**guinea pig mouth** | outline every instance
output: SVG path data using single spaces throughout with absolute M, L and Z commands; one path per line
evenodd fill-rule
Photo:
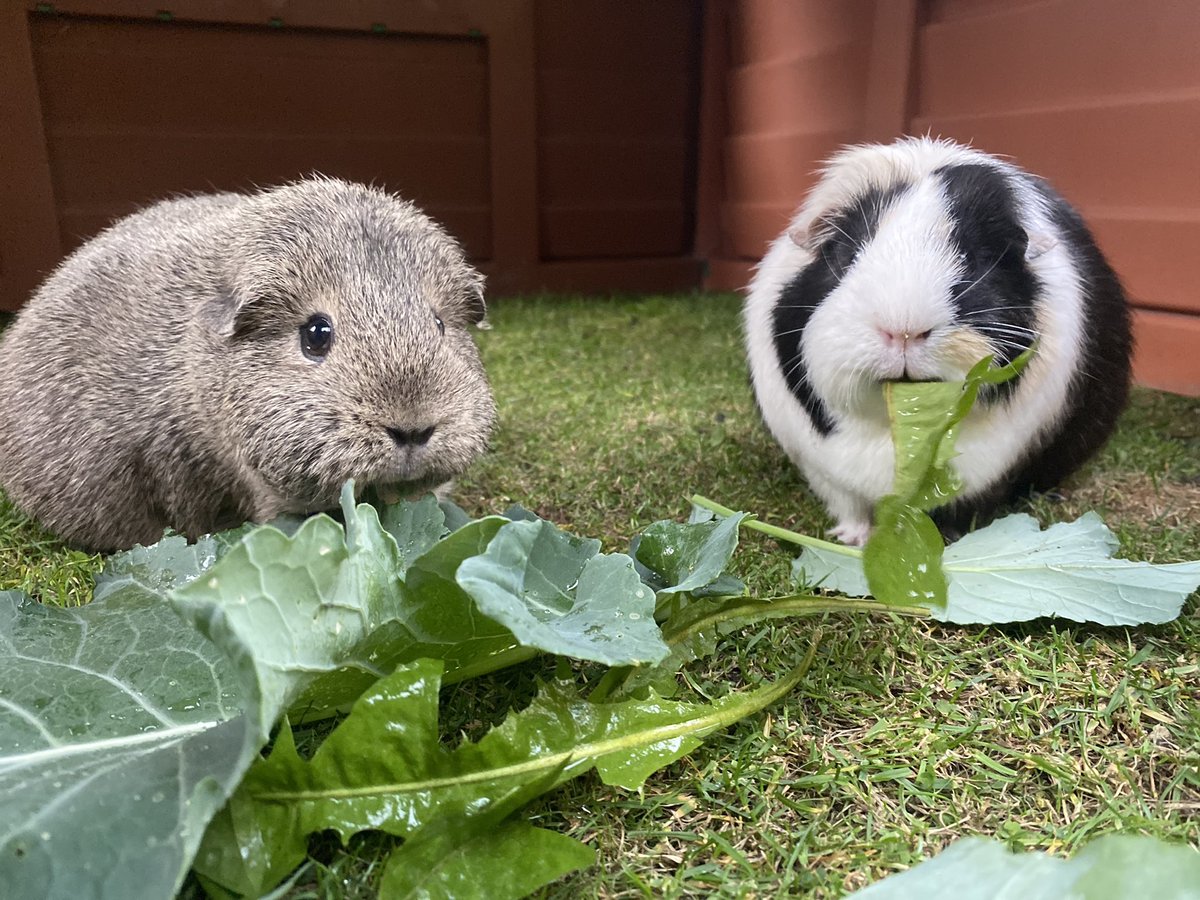
M 906 374 L 896 378 L 884 379 L 881 383 L 905 383 L 910 384 L 929 383 L 941 381 L 941 379 L 931 378 L 916 378 Z
M 373 483 L 367 487 L 367 491 L 374 494 L 382 503 L 391 504 L 404 500 L 416 500 L 443 484 L 449 479 L 444 476 L 430 475 L 410 481 L 398 481 Z

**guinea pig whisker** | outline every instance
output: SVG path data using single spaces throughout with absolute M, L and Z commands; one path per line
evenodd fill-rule
M 801 327 L 781 332 L 776 332 L 774 337 L 783 337 L 802 332 L 806 329 L 807 326 L 801 326 Z
M 785 380 L 789 377 L 804 364 L 804 357 L 798 353 L 792 366 L 791 364 L 784 373 Z M 808 372 L 805 372 L 803 378 L 804 382 L 808 380 L 809 376 Z
M 844 269 L 839 273 L 834 267 L 828 256 L 827 248 L 822 247 L 822 258 L 830 272 L 832 274 L 839 280 L 844 279 L 845 275 L 845 271 Z
M 960 299 L 967 294 L 971 290 L 983 281 L 996 267 L 1006 254 L 1011 245 L 1006 245 L 1005 249 L 998 255 L 996 259 L 988 269 L 958 295 Z

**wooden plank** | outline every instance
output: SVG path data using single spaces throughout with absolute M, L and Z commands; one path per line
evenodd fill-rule
M 641 139 L 682 139 L 692 128 L 690 95 L 693 87 L 690 72 L 676 60 L 669 60 L 670 66 L 628 77 L 614 78 L 598 77 L 594 71 L 585 69 L 547 68 L 539 64 L 537 78 L 539 131 L 543 137 L 602 138 L 612 139 L 614 135 L 627 135 Z M 653 84 L 653 91 L 647 91 L 646 84 Z
M 55 206 L 55 200 L 38 93 L 26 11 L 14 5 L 5 5 L 0 10 L 0 122 L 4 123 L 0 133 L 0 236 L 0 309 L 14 310 L 26 300 L 29 294 L 56 263 L 60 254 L 60 238 Z
M 543 262 L 517 271 L 491 263 L 481 267 L 488 276 L 489 298 L 502 297 L 507 294 L 549 292 L 599 294 L 617 292 L 670 292 L 694 290 L 700 286 L 702 263 L 692 258 L 668 257 Z
M 843 130 L 814 133 L 781 132 L 774 134 L 732 136 L 726 140 L 725 153 L 726 191 L 731 201 L 739 203 L 773 203 L 797 207 L 816 180 L 816 174 L 824 160 L 843 145 L 855 141 L 860 133 L 856 127 Z
M 630 133 L 600 138 L 543 138 L 538 141 L 541 198 L 544 205 L 582 205 L 590 202 L 602 206 L 614 203 L 675 204 L 681 209 L 691 206 L 690 185 L 687 180 L 688 165 L 695 148 L 681 136 L 667 139 L 651 140 Z
M 729 106 L 725 89 L 727 72 L 730 64 L 728 38 L 732 6 L 725 3 L 710 2 L 705 4 L 701 45 L 701 64 L 697 164 L 695 254 L 703 259 L 723 254 L 726 241 L 720 218 L 720 208 L 726 189 L 722 150 L 724 137 L 728 128 Z
M 537 264 L 539 250 L 537 118 L 536 107 L 536 66 L 533 0 L 498 0 L 487 8 L 481 24 L 488 38 L 489 62 L 490 179 L 493 217 L 491 258 L 519 279 L 521 270 Z
M 219 123 L 222 130 L 261 133 L 309 133 L 400 136 L 415 133 L 482 135 L 487 129 L 487 49 L 482 39 L 414 37 L 289 29 L 38 16 L 33 19 L 34 44 L 45 115 L 50 121 L 107 130 L 202 131 L 207 123 Z M 438 84 L 436 93 L 410 86 Z M 246 95 L 246 85 L 253 85 L 252 99 Z
M 876 0 L 739 0 L 729 36 L 731 67 L 762 66 L 778 60 L 819 54 L 848 42 L 861 40 L 869 28 Z
M 865 107 L 862 114 L 862 140 L 886 142 L 907 133 L 916 101 L 915 56 L 919 24 L 919 5 L 917 0 L 880 0 L 876 4 L 868 62 Z
M 1170 311 L 1200 313 L 1200 214 L 1200 210 L 1163 214 L 1152 210 L 1127 212 L 1105 211 L 1093 212 L 1086 205 L 1082 211 L 1097 237 L 1098 242 L 1122 280 L 1130 296 L 1140 304 Z
M 862 39 L 837 45 L 815 55 L 789 59 L 768 65 L 742 68 L 729 72 L 729 131 L 731 135 L 770 134 L 789 128 L 802 128 L 807 131 L 856 130 L 862 126 L 863 99 L 867 89 L 867 69 L 871 44 L 865 30 Z
M 584 208 L 544 207 L 542 211 L 542 242 L 541 255 L 544 260 L 625 257 L 686 256 L 691 249 L 690 216 L 680 203 L 660 208 L 649 206 L 606 206 L 591 204 Z
M 935 116 L 1062 106 L 1104 98 L 1157 96 L 1200 86 L 1200 4 L 1189 2 L 1130 3 L 1125 0 L 1058 0 L 1031 6 L 1004 6 L 991 15 L 934 23 L 922 29 L 920 40 L 920 115 Z
M 795 211 L 794 206 L 777 203 L 730 203 L 724 205 L 722 213 L 730 238 L 731 255 L 758 262 L 766 252 L 770 243 L 785 229 Z
M 646 77 L 676 65 L 694 52 L 695 0 L 656 0 L 640 3 L 614 3 L 610 0 L 547 0 L 536 4 L 534 21 L 538 37 L 537 52 L 539 69 L 588 69 L 603 76 L 602 80 L 622 80 L 629 71 L 644 85 L 649 83 Z
M 988 152 L 1011 155 L 1018 164 L 1050 179 L 1073 203 L 1113 207 L 1145 207 L 1167 209 L 1200 209 L 1200 167 L 1196 163 L 1196 147 L 1200 145 L 1200 94 L 1194 97 L 1167 100 L 1151 99 L 1135 102 L 1115 101 L 1088 107 L 959 116 L 918 117 L 911 125 L 915 134 L 927 131 L 971 143 Z
M 1137 310 L 1134 319 L 1136 343 L 1134 365 L 1134 374 L 1137 382 L 1146 386 L 1193 396 L 1200 396 L 1200 317 L 1159 311 Z
M 704 284 L 704 290 L 745 292 L 753 275 L 754 261 L 726 257 L 708 259 Z
M 165 4 L 160 0 L 56 0 L 52 5 L 56 14 L 72 14 L 104 17 L 274 26 L 284 28 L 350 29 L 393 31 L 416 34 L 467 34 L 475 29 L 490 5 L 489 0 L 441 0 L 437 3 L 397 3 L 393 0 L 289 0 L 176 0 Z M 24 6 L 32 12 L 42 4 L 31 0 L 25 0 Z

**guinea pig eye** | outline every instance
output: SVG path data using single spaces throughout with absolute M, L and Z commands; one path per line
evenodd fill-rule
M 439 317 L 435 315 L 435 322 L 438 329 L 440 333 L 444 335 L 445 331 L 445 325 L 443 320 Z
M 319 360 L 326 356 L 332 344 L 334 330 L 333 325 L 329 318 L 322 314 L 317 314 L 310 317 L 300 328 L 300 341 L 303 354 L 308 358 L 314 360 Z

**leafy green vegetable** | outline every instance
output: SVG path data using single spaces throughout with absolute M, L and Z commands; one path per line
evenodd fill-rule
M 1105 625 L 1130 625 L 1167 622 L 1179 615 L 1184 600 L 1200 586 L 1200 562 L 1161 564 L 1113 559 L 1119 541 L 1095 514 L 1088 513 L 1071 523 L 1058 523 L 1041 532 L 1035 519 L 1025 514 L 1010 515 L 967 535 L 947 548 L 941 564 L 948 580 L 948 600 L 943 609 L 932 608 L 932 615 L 939 620 L 962 624 L 1014 622 L 1049 616 Z M 860 563 L 846 554 L 830 554 L 806 546 L 793 567 L 826 588 L 852 596 L 866 596 L 871 592 Z
M 511 814 L 554 786 L 562 770 L 551 770 L 539 779 L 495 797 L 480 813 L 467 817 L 447 817 L 436 820 L 421 829 L 388 857 L 380 887 L 380 898 L 439 897 L 448 900 L 516 900 L 570 872 L 594 864 L 596 852 L 576 839 L 511 818 Z
M 666 654 L 653 619 L 653 598 L 624 556 L 600 556 L 597 543 L 567 538 L 547 524 L 492 517 L 469 522 L 445 538 L 444 513 L 432 499 L 383 509 L 355 504 L 349 484 L 343 493 L 344 528 L 325 515 L 278 527 L 243 528 L 191 545 L 177 537 L 112 558 L 91 603 L 74 611 L 42 606 L 13 594 L 0 594 L 0 785 L 7 808 L 0 834 L 0 884 L 19 886 L 21 896 L 68 896 L 99 883 L 109 896 L 170 895 L 185 874 L 203 831 L 287 707 L 318 715 L 347 703 L 400 663 L 423 657 L 442 657 L 457 679 L 501 667 L 544 651 L 634 664 Z M 100 842 L 80 825 L 99 819 L 118 823 Z M 529 645 L 481 611 L 470 591 L 496 615 L 511 621 Z M 213 824 L 214 834 L 245 825 L 228 817 Z M 627 634 L 613 631 L 620 617 L 632 618 Z M 468 560 L 467 589 L 455 579 Z M 554 602 L 565 615 L 547 615 Z
M 891 605 L 908 604 L 940 605 L 944 603 L 947 591 L 946 578 L 942 568 L 943 539 L 936 525 L 924 511 L 894 495 L 889 495 L 875 505 L 875 528 L 862 555 L 863 572 L 873 596 Z
M 736 513 L 723 518 L 689 522 L 685 524 L 668 521 L 657 522 L 648 527 L 635 543 L 633 550 L 643 579 L 657 594 L 689 593 L 694 596 L 729 596 L 743 593 L 746 587 L 739 581 L 728 576 L 725 571 L 737 547 L 739 529 L 746 514 Z
M 1031 348 L 1004 367 L 991 368 L 992 358 L 987 356 L 973 367 L 963 382 L 887 383 L 884 390 L 895 450 L 894 492 L 876 503 L 874 530 L 864 550 L 864 564 L 872 595 L 884 603 L 903 605 L 919 601 L 936 606 L 946 603 L 946 583 L 939 566 L 943 545 L 942 537 L 926 511 L 949 502 L 961 489 L 961 482 L 951 465 L 957 427 L 970 411 L 984 385 L 996 385 L 1017 377 L 1034 353 Z
M 654 619 L 654 596 L 641 582 L 630 558 L 622 554 L 598 555 L 599 541 L 580 539 L 565 534 L 546 521 L 514 521 L 502 527 L 483 554 L 464 561 L 456 576 L 457 583 L 473 597 L 481 612 L 509 628 L 522 644 L 570 656 L 609 664 L 656 663 L 668 654 Z
M 7 897 L 80 897 L 170 896 L 183 880 L 206 823 L 233 790 L 261 742 L 255 726 L 257 698 L 217 646 L 187 626 L 166 601 L 164 591 L 205 571 L 218 549 L 211 541 L 191 546 L 175 536 L 152 549 L 140 548 L 113 558 L 97 582 L 95 603 L 70 609 L 42 605 L 11 592 L 0 593 L 0 791 L 5 813 L 0 819 L 0 882 Z M 101 834 L 93 826 L 101 820 L 114 826 Z
M 699 706 L 656 698 L 596 704 L 580 698 L 571 683 L 559 681 L 546 685 L 528 708 L 513 714 L 479 741 L 448 751 L 438 742 L 437 705 L 441 663 L 425 660 L 401 668 L 369 689 L 308 762 L 299 756 L 286 723 L 269 756 L 251 769 L 219 820 L 221 825 L 207 834 L 195 867 L 205 878 L 229 890 L 252 895 L 266 891 L 304 858 L 307 834 L 332 828 L 344 839 L 368 827 L 411 838 L 433 823 L 464 820 L 482 813 L 498 798 L 536 783 L 545 790 L 594 768 L 605 783 L 636 789 L 651 773 L 688 753 L 709 734 L 767 706 L 791 690 L 807 670 L 811 654 L 802 665 L 772 685 Z
M 1095 839 L 1068 861 L 1039 853 L 1012 854 L 1002 843 L 976 838 L 961 839 L 934 858 L 850 895 L 855 900 L 906 900 L 915 896 L 928 900 L 999 900 L 1015 896 L 1028 900 L 1060 900 L 1067 897 L 1082 900 L 1125 900 L 1139 896 L 1159 900 L 1195 900 L 1200 897 L 1200 854 L 1191 848 L 1141 836 L 1113 835 Z

